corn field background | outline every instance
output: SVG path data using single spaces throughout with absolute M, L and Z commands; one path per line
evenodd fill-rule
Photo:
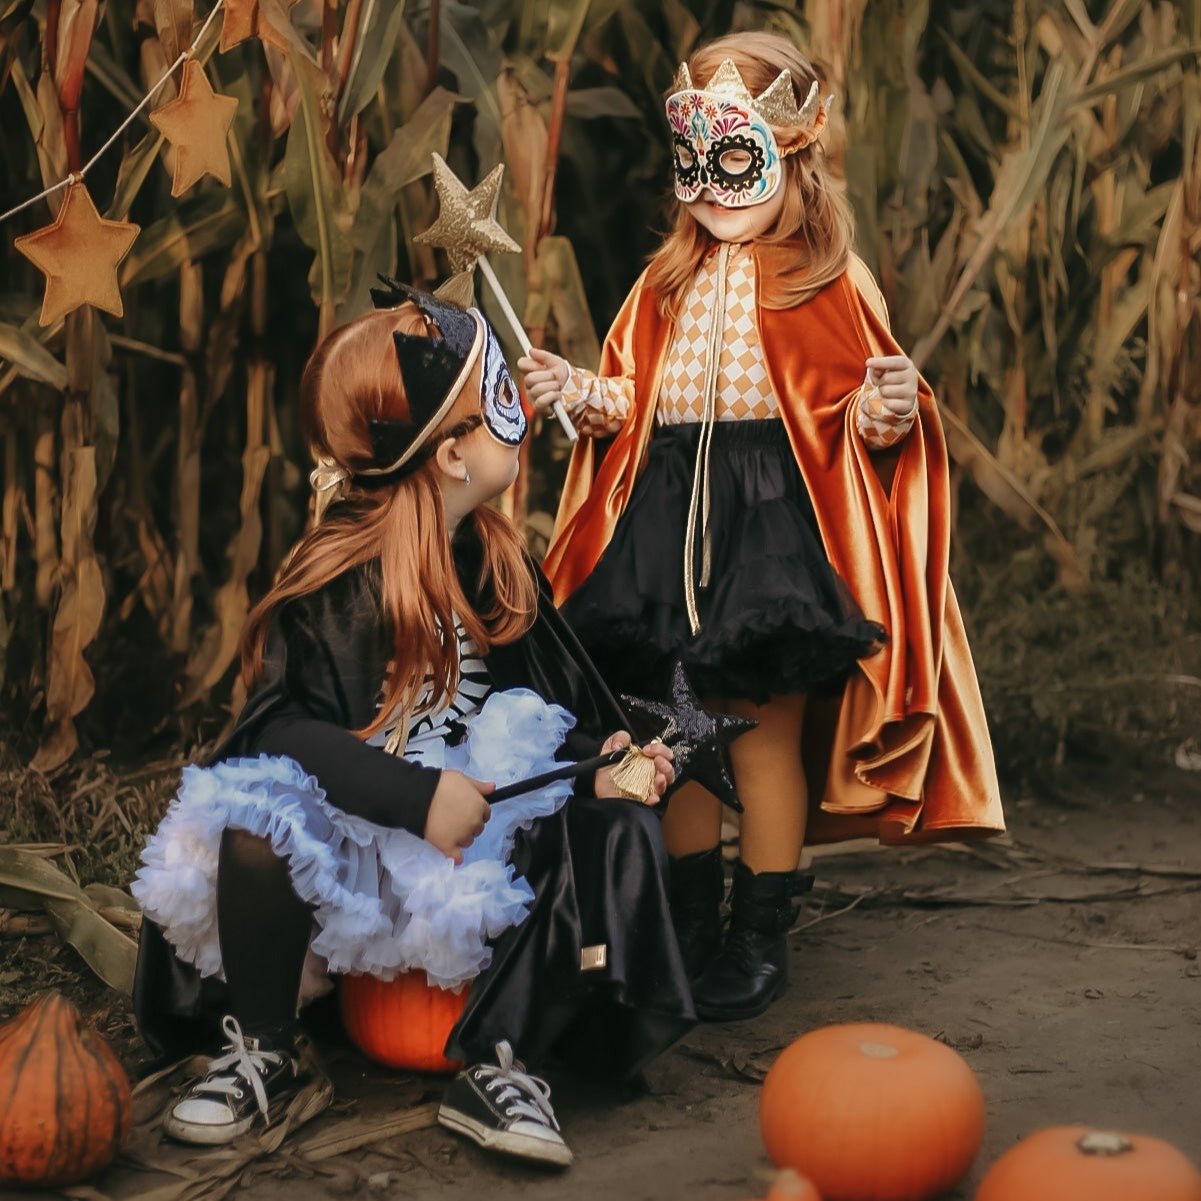
M 481 0 L 259 1 L 259 37 L 217 54 L 218 22 L 199 49 L 214 88 L 239 100 L 231 141 L 232 188 L 208 179 L 177 200 L 170 197 L 170 149 L 143 119 L 87 178 L 100 210 L 143 226 L 121 273 L 126 315 L 117 321 L 84 308 L 45 330 L 37 324 L 42 279 L 10 242 L 53 216 L 44 201 L 5 224 L 0 242 L 0 673 L 3 679 L 4 826 L 29 836 L 134 827 L 139 765 L 180 760 L 216 733 L 238 702 L 234 661 L 243 618 L 307 519 L 307 460 L 295 419 L 298 375 L 318 336 L 365 309 L 377 270 L 432 285 L 447 267 L 410 239 L 434 218 L 429 155 L 438 150 L 468 184 L 506 162 L 500 219 L 525 251 L 495 264 L 533 338 L 585 365 L 662 227 L 671 185 L 661 100 L 678 62 L 698 41 L 737 28 L 770 28 L 794 38 L 819 63 L 839 101 L 828 144 L 857 212 L 860 251 L 883 283 L 899 340 L 923 366 L 941 400 L 955 468 L 955 569 L 1004 774 L 1023 781 L 1079 757 L 1201 769 L 1201 267 L 1201 0 L 760 0 Z M 0 0 L 0 210 L 14 205 L 87 160 L 194 35 L 210 8 L 177 0 Z M 519 490 L 505 500 L 538 551 L 545 547 L 567 451 L 558 429 L 545 428 L 533 442 Z

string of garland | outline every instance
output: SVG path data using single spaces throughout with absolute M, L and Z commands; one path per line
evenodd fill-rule
M 84 180 L 85 176 L 116 143 L 172 76 L 182 68 L 177 97 L 149 114 L 149 120 L 171 146 L 174 154 L 171 195 L 176 198 L 208 174 L 230 187 L 232 177 L 227 140 L 237 109 L 237 99 L 214 92 L 197 52 L 217 16 L 225 11 L 227 25 L 235 0 L 217 0 L 190 45 L 181 52 L 85 165 L 0 215 L 1 223 L 65 188 L 67 193 L 55 219 L 48 225 L 14 239 L 13 246 L 43 273 L 46 285 L 38 323 L 46 327 L 86 303 L 119 317 L 124 313 L 117 271 L 141 230 L 134 222 L 101 218 Z M 224 46 L 231 31 L 223 27 L 221 41 Z

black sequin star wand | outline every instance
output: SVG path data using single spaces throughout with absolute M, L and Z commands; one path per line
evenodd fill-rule
M 711 713 L 703 708 L 681 662 L 677 660 L 672 671 L 669 702 L 658 702 L 626 696 L 620 698 L 632 715 L 641 717 L 650 724 L 673 731 L 659 736 L 673 750 L 677 784 L 686 779 L 694 780 L 735 811 L 742 812 L 729 765 L 728 748 L 731 742 L 758 725 L 754 720 L 729 714 Z
M 695 780 L 735 810 L 742 811 L 728 765 L 728 743 L 758 725 L 752 720 L 726 714 L 712 714 L 703 708 L 679 661 L 673 669 L 670 702 L 659 702 L 625 696 L 621 700 L 633 716 L 642 718 L 652 730 L 651 736 L 665 743 L 673 752 L 677 784 L 686 779 Z M 560 780 L 576 778 L 619 764 L 615 779 L 621 785 L 622 767 L 630 770 L 631 789 L 622 791 L 632 799 L 650 801 L 654 775 L 652 762 L 636 744 L 575 763 L 566 763 L 543 774 L 497 788 L 487 799 L 493 805 Z

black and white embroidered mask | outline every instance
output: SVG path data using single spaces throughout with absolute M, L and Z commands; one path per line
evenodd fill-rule
M 485 332 L 484 363 L 481 384 L 481 404 L 485 427 L 496 440 L 507 446 L 519 446 L 527 435 L 528 424 L 518 390 L 509 372 L 500 343 L 492 329 L 484 322 Z

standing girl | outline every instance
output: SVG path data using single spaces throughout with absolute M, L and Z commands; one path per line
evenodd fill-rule
M 397 287 L 376 296 L 385 309 L 349 323 L 321 344 L 305 370 L 303 415 L 307 435 L 322 457 L 314 486 L 339 495 L 318 525 L 302 538 L 270 591 L 249 616 L 242 667 L 253 688 L 234 734 L 208 767 L 186 769 L 181 790 L 147 849 L 133 890 L 147 915 L 134 1006 L 147 1041 L 159 1051 L 192 1049 L 219 1024 L 226 1043 L 206 1074 L 168 1114 L 163 1127 L 177 1139 L 224 1143 L 273 1113 L 301 1070 L 295 1044 L 297 1006 L 329 986 L 325 973 L 367 972 L 387 979 L 420 968 L 434 984 L 471 989 L 445 1053 L 472 1065 L 449 1087 L 438 1120 L 484 1146 L 555 1164 L 570 1162 L 543 1082 L 526 1074 L 514 1054 L 626 1078 L 678 1037 L 693 1019 L 688 985 L 670 921 L 661 830 L 653 809 L 621 799 L 607 769 L 575 788 L 564 781 L 489 807 L 492 786 L 539 775 L 561 758 L 592 757 L 627 722 L 552 604 L 549 590 L 509 521 L 486 504 L 514 480 L 526 421 L 496 339 L 479 314 Z M 653 802 L 674 778 L 669 751 L 656 742 L 643 750 L 654 761 Z M 630 736 L 617 733 L 603 749 L 627 745 Z
M 852 218 L 817 145 L 828 113 L 813 68 L 788 41 L 773 35 L 744 32 L 699 48 L 681 68 L 667 103 L 678 202 L 674 226 L 615 320 L 596 375 L 538 349 L 519 362 L 529 393 L 541 409 L 561 398 L 585 438 L 576 444 L 545 568 L 563 611 L 611 685 L 643 693 L 660 686 L 677 654 L 711 706 L 755 718 L 759 727 L 731 746 L 735 783 L 743 806 L 728 931 L 721 937 L 720 805 L 694 783 L 671 798 L 663 826 L 671 858 L 673 912 L 701 1017 L 727 1020 L 759 1014 L 783 988 L 794 898 L 812 882 L 797 870 L 803 844 L 867 835 L 900 844 L 995 833 L 1003 823 L 987 725 L 956 600 L 948 579 L 950 504 L 945 442 L 932 393 L 891 337 L 880 292 L 852 250 Z

